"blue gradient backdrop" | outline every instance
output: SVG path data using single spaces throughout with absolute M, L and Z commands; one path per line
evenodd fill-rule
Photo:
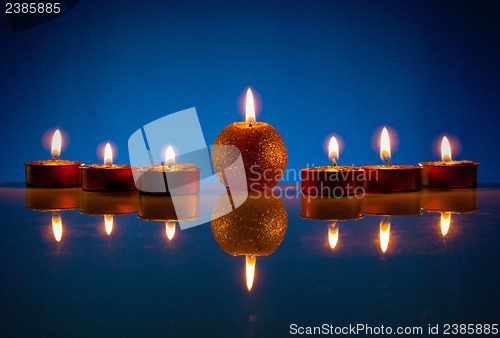
M 119 148 L 117 163 L 128 163 L 127 141 L 130 134 L 143 125 L 166 114 L 195 106 L 207 141 L 211 145 L 220 130 L 230 123 L 242 119 L 238 99 L 247 86 L 255 88 L 263 100 L 258 120 L 269 122 L 282 134 L 289 152 L 289 168 L 300 168 L 313 163 L 317 165 L 328 164 L 324 139 L 333 132 L 342 136 L 345 146 L 339 163 L 360 165 L 382 163 L 371 142 L 373 132 L 383 124 L 391 125 L 399 133 L 399 146 L 393 157 L 394 163 L 409 164 L 437 159 L 431 146 L 438 135 L 449 133 L 460 139 L 463 148 L 456 158 L 480 161 L 480 182 L 499 181 L 498 141 L 500 96 L 500 7 L 498 1 L 246 1 L 82 1 L 73 10 L 51 22 L 13 34 L 4 13 L 0 14 L 1 58 L 0 112 L 2 117 L 0 180 L 24 180 L 23 162 L 49 158 L 49 153 L 41 146 L 41 137 L 47 129 L 60 126 L 70 135 L 70 143 L 62 158 L 97 164 L 96 146 L 106 140 L 112 140 Z

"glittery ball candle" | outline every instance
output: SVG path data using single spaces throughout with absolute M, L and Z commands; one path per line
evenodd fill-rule
M 277 130 L 267 123 L 263 122 L 256 122 L 255 115 L 255 106 L 252 91 L 248 88 L 246 98 L 246 121 L 233 123 L 222 130 L 215 140 L 211 158 L 214 170 L 220 182 L 229 188 L 229 181 L 239 181 L 238 177 L 230 177 L 242 175 L 243 170 L 231 172 L 225 169 L 230 167 L 241 154 L 246 178 L 246 189 L 253 191 L 261 191 L 273 188 L 282 178 L 286 168 L 288 158 L 285 143 Z

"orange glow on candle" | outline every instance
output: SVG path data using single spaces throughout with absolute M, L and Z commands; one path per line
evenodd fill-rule
M 107 143 L 105 147 L 104 156 L 104 164 L 112 164 L 113 162 L 113 156 L 112 149 L 110 143 Z
M 174 163 L 175 163 L 175 152 L 172 146 L 168 146 L 165 153 L 165 164 Z
M 380 143 L 380 155 L 381 159 L 386 160 L 386 161 L 391 158 L 391 150 L 390 139 L 388 131 L 386 127 L 384 127 L 381 134 Z
M 246 121 L 249 122 L 254 122 L 256 121 L 255 112 L 255 106 L 253 94 L 250 88 L 248 88 L 246 96 Z
M 53 233 L 55 238 L 57 242 L 61 241 L 63 229 L 62 226 L 62 221 L 59 215 L 53 215 L 52 218 L 52 227 Z
M 176 224 L 175 222 L 171 222 L 167 221 L 166 224 L 166 235 L 169 240 L 172 240 L 174 237 L 176 228 Z
M 441 143 L 441 157 L 442 161 L 450 161 L 452 160 L 451 153 L 451 146 L 449 141 L 447 137 L 445 136 L 444 136 Z
M 250 291 L 253 285 L 255 274 L 255 266 L 256 260 L 255 256 L 251 255 L 247 255 L 246 258 L 246 279 L 247 289 Z
M 62 140 L 60 132 L 58 128 L 54 133 L 52 138 L 51 151 L 51 155 L 54 157 L 56 157 L 60 156 Z

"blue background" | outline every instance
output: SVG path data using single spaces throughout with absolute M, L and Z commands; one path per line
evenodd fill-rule
M 454 158 L 480 161 L 480 182 L 498 182 L 499 161 L 497 146 L 500 99 L 500 9 L 497 1 L 179 1 L 82 1 L 75 8 L 57 19 L 24 31 L 12 33 L 6 15 L 0 14 L 1 58 L 0 113 L 2 117 L 0 180 L 24 180 L 23 162 L 49 158 L 50 154 L 41 144 L 42 135 L 49 129 L 61 126 L 70 136 L 70 143 L 61 158 L 100 164 L 95 148 L 102 142 L 110 139 L 120 148 L 116 163 L 128 163 L 127 139 L 136 129 L 166 114 L 196 106 L 207 143 L 211 144 L 225 125 L 243 119 L 239 100 L 248 85 L 254 87 L 263 101 L 257 119 L 270 123 L 282 134 L 289 152 L 289 168 L 329 164 L 324 143 L 331 132 L 341 135 L 345 144 L 339 163 L 360 165 L 382 163 L 372 144 L 372 133 L 386 123 L 399 133 L 399 147 L 392 157 L 394 163 L 405 164 L 436 160 L 432 147 L 436 138 L 444 133 L 452 134 L 462 141 L 461 153 Z

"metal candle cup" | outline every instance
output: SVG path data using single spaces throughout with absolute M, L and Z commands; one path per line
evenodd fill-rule
M 479 163 L 468 161 L 437 161 L 433 162 L 424 162 L 418 163 L 423 167 L 422 176 L 422 184 L 427 187 L 444 188 L 459 188 L 476 187 L 478 180 L 478 169 Z
M 364 172 L 361 168 L 345 166 L 325 166 L 323 167 L 316 167 L 300 169 L 301 173 L 301 184 L 303 193 L 311 195 L 322 196 L 332 196 L 339 197 L 356 194 L 362 192 L 361 189 L 364 176 Z
M 25 163 L 26 183 L 27 186 L 49 187 L 63 187 L 80 186 L 81 183 L 79 167 L 84 163 L 75 161 L 60 160 L 35 161 Z
M 201 217 L 200 212 L 200 195 L 198 194 L 182 195 L 173 197 L 167 196 L 141 195 L 139 197 L 139 218 L 150 221 L 189 221 L 197 219 Z
M 470 213 L 478 210 L 478 188 L 465 188 L 463 189 L 424 189 L 422 192 L 422 208 L 427 211 L 432 212 L 436 212 L 465 213 Z
M 80 213 L 91 215 L 108 215 L 131 214 L 138 212 L 138 194 L 136 191 L 118 192 L 105 192 L 81 191 L 82 201 L 82 205 Z
M 361 211 L 361 199 L 354 197 L 348 197 L 340 198 L 319 196 L 315 197 L 311 195 L 302 195 L 301 202 L 301 217 L 304 218 L 318 220 L 357 220 L 363 217 Z
M 136 190 L 136 188 L 132 173 L 131 166 L 129 165 L 123 165 L 107 164 L 99 165 L 96 164 L 92 165 L 85 165 L 80 168 L 81 172 L 82 188 L 83 190 L 92 191 L 129 191 Z
M 26 187 L 26 208 L 34 210 L 45 211 L 53 211 L 79 209 L 81 205 L 81 188 L 55 188 L 33 187 Z
M 396 192 L 391 194 L 375 193 L 366 193 L 361 202 L 361 212 L 365 215 L 390 216 L 404 216 L 417 215 L 421 214 L 421 196 L 420 192 Z
M 200 187 L 200 169 L 194 165 L 190 164 L 180 164 L 170 163 L 172 164 L 158 165 L 152 165 L 138 169 L 139 177 L 137 181 L 137 186 L 141 193 L 152 194 L 176 195 L 195 194 L 199 193 Z
M 417 191 L 421 189 L 421 185 L 422 167 L 409 165 L 370 165 L 360 167 L 365 170 L 365 179 L 363 185 L 366 191 L 381 192 L 413 191 Z

